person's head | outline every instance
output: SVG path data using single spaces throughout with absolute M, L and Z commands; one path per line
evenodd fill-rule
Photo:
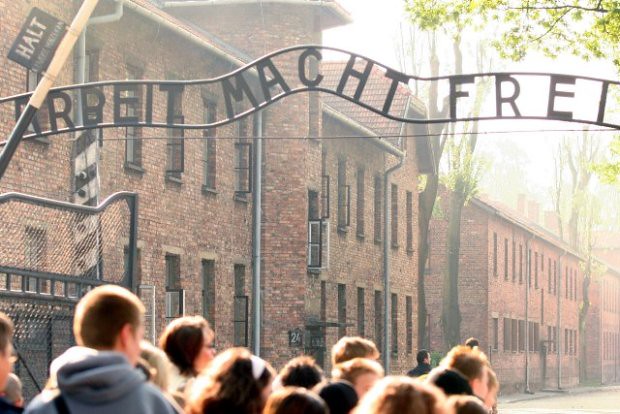
M 143 320 L 145 309 L 140 299 L 128 290 L 116 285 L 104 285 L 96 288 L 87 293 L 76 306 L 73 329 L 77 344 L 86 347 L 98 350 L 113 350 L 123 353 L 133 366 L 137 363 L 140 352 L 140 343 L 144 334 Z
M 359 337 L 352 337 L 344 336 L 332 348 L 332 365 L 334 366 L 340 363 L 356 358 L 364 358 L 376 360 L 381 356 L 376 346 L 372 341 Z
M 15 373 L 9 373 L 6 384 L 1 394 L 3 398 L 11 404 L 17 407 L 24 407 L 23 388 L 22 383 Z
M 169 387 L 171 364 L 165 352 L 149 343 L 148 341 L 141 341 L 141 352 L 140 356 L 145 363 L 147 364 L 151 374 L 150 380 L 162 390 L 164 391 L 168 391 Z
M 292 359 L 283 367 L 278 376 L 282 386 L 292 386 L 310 389 L 320 382 L 324 379 L 323 371 L 316 363 L 314 359 L 308 356 L 301 356 Z
M 267 401 L 263 414 L 297 414 L 301 413 L 308 414 L 328 414 L 329 412 L 326 403 L 314 393 L 302 387 L 286 387 L 271 394 Z
M 354 412 L 356 414 L 443 414 L 445 398 L 440 390 L 433 386 L 405 376 L 388 376 L 377 383 L 363 398 Z
M 419 351 L 418 352 L 416 356 L 416 360 L 418 364 L 424 364 L 422 363 L 430 364 L 430 353 L 427 349 L 423 349 Z
M 489 410 L 496 405 L 497 401 L 497 395 L 499 391 L 499 382 L 495 373 L 490 367 L 487 367 L 488 373 L 487 371 L 488 377 L 488 390 L 486 398 L 484 400 L 484 404 Z
M 347 381 L 342 380 L 329 383 L 324 385 L 318 389 L 318 395 L 324 400 L 328 407 L 330 414 L 348 414 L 357 405 L 359 398 L 352 384 Z
M 451 369 L 456 370 L 466 377 L 475 395 L 484 400 L 488 392 L 488 360 L 485 354 L 477 348 L 471 348 L 467 346 L 456 346 L 450 351 L 442 361 L 441 365 Z
M 202 375 L 198 377 L 191 389 L 185 412 L 191 414 L 201 414 L 206 413 L 213 414 L 235 412 L 241 412 L 249 414 L 260 414 L 271 392 L 271 385 L 275 375 L 273 368 L 265 361 L 253 355 L 245 348 L 232 348 L 223 352 L 214 358 Z
M 473 349 L 473 348 L 478 347 L 480 346 L 479 341 L 478 339 L 474 337 L 469 337 L 465 342 L 465 346 L 467 346 Z
M 10 372 L 12 367 L 13 357 L 12 339 L 14 330 L 13 324 L 10 318 L 0 311 L 0 389 L 4 389 Z
M 449 397 L 447 401 L 446 406 L 449 410 L 455 414 L 488 414 L 488 411 L 483 405 L 479 399 L 473 396 L 458 395 L 454 395 Z
M 201 316 L 188 316 L 176 319 L 167 326 L 161 336 L 159 342 L 160 347 L 164 350 L 170 360 L 179 370 L 184 375 L 191 376 L 195 376 L 205 369 L 209 363 L 215 356 L 214 339 L 214 333 L 209 326 L 208 322 Z
M 437 367 L 430 372 L 426 378 L 425 381 L 439 388 L 447 395 L 473 395 L 472 389 L 467 379 L 457 371 L 443 367 Z
M 378 362 L 363 358 L 356 358 L 336 365 L 332 371 L 332 378 L 335 380 L 346 380 L 352 384 L 359 398 L 363 397 L 377 381 L 384 377 L 384 369 Z

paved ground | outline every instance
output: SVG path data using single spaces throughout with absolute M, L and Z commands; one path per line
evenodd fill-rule
M 530 395 L 520 395 L 508 396 L 501 399 L 498 406 L 500 414 L 608 414 L 613 413 L 620 414 L 620 387 L 615 386 L 613 387 L 589 388 L 583 388 L 568 390 L 562 393 L 554 392 L 543 392 Z

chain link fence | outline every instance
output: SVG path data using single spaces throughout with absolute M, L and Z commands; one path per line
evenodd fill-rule
M 51 361 L 75 343 L 72 331 L 73 309 L 80 297 L 96 286 L 108 283 L 120 284 L 131 288 L 133 284 L 133 265 L 136 249 L 136 194 L 124 192 L 111 196 L 98 207 L 88 207 L 15 193 L 0 194 L 0 309 L 13 319 L 15 326 L 14 346 L 19 358 L 14 370 L 24 383 L 24 395 L 28 400 L 38 393 L 47 381 Z

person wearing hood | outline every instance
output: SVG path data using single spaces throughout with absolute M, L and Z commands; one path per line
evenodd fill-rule
M 71 348 L 53 362 L 50 368 L 51 377 L 57 388 L 47 389 L 37 396 L 28 406 L 25 412 L 29 414 L 51 414 L 86 413 L 92 414 L 115 413 L 175 414 L 178 412 L 173 406 L 153 384 L 147 382 L 145 375 L 135 367 L 140 354 L 140 345 L 144 332 L 143 320 L 145 309 L 139 299 L 129 291 L 119 286 L 107 285 L 95 288 L 82 298 L 76 308 L 73 329 L 78 346 Z

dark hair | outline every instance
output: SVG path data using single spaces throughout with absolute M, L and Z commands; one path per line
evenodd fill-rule
M 346 381 L 337 381 L 323 386 L 318 392 L 319 396 L 324 400 L 328 407 L 330 414 L 348 414 L 357 404 L 359 399 L 355 390 L 351 384 Z
M 424 348 L 417 353 L 416 358 L 418 364 L 422 364 L 426 358 L 429 358 L 430 360 L 430 352 Z
M 448 398 L 446 406 L 452 410 L 456 414 L 488 414 L 488 411 L 476 397 L 471 396 L 457 395 L 453 395 Z
M 328 414 L 329 412 L 326 403 L 316 394 L 304 388 L 296 387 L 287 387 L 275 392 L 270 396 L 264 409 L 262 414 L 297 414 L 301 413 L 308 414 Z
M 4 353 L 7 347 L 7 345 L 11 342 L 14 330 L 14 326 L 12 320 L 4 313 L 0 312 L 0 353 Z
M 283 386 L 295 386 L 310 389 L 323 380 L 324 376 L 322 371 L 313 358 L 306 356 L 301 356 L 292 359 L 283 367 L 279 374 L 280 380 Z
M 117 285 L 104 285 L 96 288 L 87 293 L 79 302 L 76 307 L 73 328 L 78 345 L 100 350 L 112 349 L 121 331 L 125 325 L 130 324 L 135 332 L 141 324 L 145 309 L 140 299 L 128 290 Z
M 473 395 L 472 389 L 467 379 L 463 375 L 456 371 L 444 368 L 437 368 L 430 372 L 427 381 L 432 384 L 443 390 L 446 395 Z
M 208 322 L 201 316 L 189 316 L 176 319 L 166 327 L 159 340 L 159 345 L 165 352 L 172 363 L 179 368 L 181 374 L 195 376 L 198 374 L 194 367 L 194 362 L 202 350 L 205 339 L 203 333 L 205 329 L 210 330 Z
M 261 360 L 264 364 L 264 369 L 258 378 L 254 377 L 252 357 L 254 358 L 246 348 L 231 348 L 218 355 L 200 377 L 196 380 L 184 411 L 189 414 L 230 414 L 234 413 L 255 414 L 261 414 L 264 403 L 261 398 L 262 391 L 271 383 L 275 373 L 269 364 Z
M 478 339 L 474 337 L 470 337 L 465 341 L 465 345 L 471 348 L 478 347 L 479 347 L 479 341 Z

